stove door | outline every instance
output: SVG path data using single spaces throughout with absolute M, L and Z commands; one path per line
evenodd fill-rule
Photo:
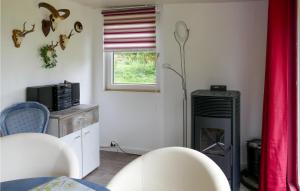
M 229 180 L 231 179 L 231 175 L 232 159 L 231 154 L 232 156 L 232 139 L 231 122 L 230 118 L 221 118 L 203 117 L 197 116 L 195 119 L 195 149 L 210 157 L 213 161 L 217 163 Z

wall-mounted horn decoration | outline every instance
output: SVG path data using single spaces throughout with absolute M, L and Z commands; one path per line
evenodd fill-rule
M 49 20 L 42 20 L 42 29 L 45 36 L 49 35 L 50 29 L 54 32 L 58 25 L 59 21 L 66 19 L 70 14 L 70 10 L 66 9 L 60 9 L 58 10 L 54 8 L 54 7 L 47 3 L 41 2 L 43 3 L 39 3 L 39 8 L 43 7 L 44 8 L 48 9 L 51 13 L 49 17 Z M 59 13 L 63 13 L 62 15 Z
M 33 23 L 32 28 L 33 29 L 27 30 L 26 29 L 26 23 L 25 21 L 23 25 L 23 29 L 22 31 L 17 29 L 14 29 L 12 32 L 12 37 L 15 47 L 19 48 L 21 44 L 24 37 L 29 33 L 34 32 L 35 26 Z
M 73 29 L 72 29 L 69 34 L 68 36 L 65 34 L 61 34 L 59 38 L 59 43 L 62 50 L 65 50 L 66 46 L 67 46 L 68 42 L 71 37 L 71 36 L 75 35 L 71 32 L 73 32 Z
M 48 45 L 48 51 L 51 51 L 56 50 L 54 49 L 58 46 L 59 42 L 55 42 L 57 43 L 55 45 L 53 42 L 52 40 L 51 45 Z

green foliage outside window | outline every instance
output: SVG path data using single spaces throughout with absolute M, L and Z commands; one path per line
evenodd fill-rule
M 156 82 L 156 53 L 154 52 L 114 52 L 113 73 L 113 83 L 116 84 L 155 84 Z

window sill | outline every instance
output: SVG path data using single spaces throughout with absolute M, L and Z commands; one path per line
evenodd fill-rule
M 160 90 L 158 89 L 115 89 L 105 88 L 105 91 L 109 91 L 124 92 L 138 92 L 153 93 L 160 93 Z

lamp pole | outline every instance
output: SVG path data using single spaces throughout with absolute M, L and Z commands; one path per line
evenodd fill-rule
M 182 109 L 183 127 L 183 146 L 185 147 L 189 146 L 187 144 L 187 88 L 186 73 L 185 52 L 185 46 L 188 39 L 190 30 L 187 27 L 186 23 L 183 21 L 178 21 L 175 26 L 174 38 L 178 44 L 180 51 L 180 64 L 181 68 L 180 72 L 179 72 L 173 68 L 174 67 L 168 64 L 163 64 L 164 68 L 171 70 L 181 78 L 181 85 L 183 93 Z

